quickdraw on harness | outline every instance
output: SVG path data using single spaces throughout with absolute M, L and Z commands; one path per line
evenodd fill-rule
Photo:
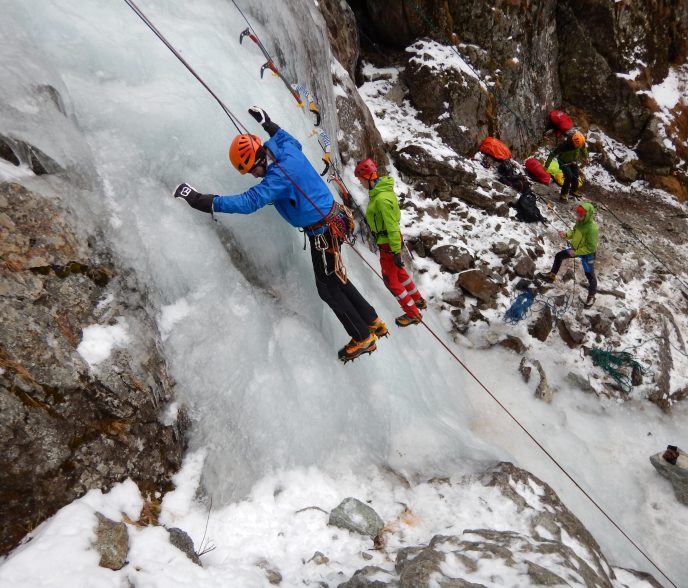
M 314 236 L 314 248 L 321 253 L 326 275 L 336 274 L 340 281 L 345 284 L 348 280 L 341 254 L 341 243 L 347 243 L 353 247 L 355 240 L 355 224 L 352 211 L 344 205 L 334 202 L 330 211 L 323 219 L 311 225 L 304 227 L 305 232 L 313 232 L 322 228 L 327 229 Z M 334 264 L 332 271 L 328 272 L 326 256 L 327 252 L 333 256 Z M 327 238 L 326 233 L 330 236 L 329 243 Z

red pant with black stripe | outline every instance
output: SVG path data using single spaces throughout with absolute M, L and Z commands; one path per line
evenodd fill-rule
M 394 255 L 388 245 L 384 244 L 380 246 L 380 260 L 383 279 L 387 287 L 391 291 L 406 314 L 410 316 L 418 316 L 420 313 L 414 302 L 422 298 L 412 279 L 403 267 L 399 267 L 394 264 Z

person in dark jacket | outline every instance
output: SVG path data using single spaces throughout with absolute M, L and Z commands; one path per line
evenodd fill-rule
M 595 207 L 589 202 L 585 202 L 576 207 L 577 220 L 571 231 L 561 231 L 560 236 L 569 242 L 570 246 L 556 254 L 551 270 L 546 273 L 538 273 L 537 277 L 549 282 L 554 282 L 563 260 L 577 257 L 581 259 L 585 275 L 588 281 L 588 295 L 584 304 L 587 309 L 594 304 L 597 287 L 597 280 L 595 272 L 595 260 L 598 241 L 599 228 L 594 219 Z
M 325 183 L 302 152 L 301 145 L 295 138 L 275 124 L 261 108 L 253 107 L 248 111 L 263 127 L 270 137 L 264 146 L 258 136 L 246 134 L 238 135 L 231 144 L 229 154 L 232 165 L 242 174 L 248 173 L 262 179 L 259 184 L 238 195 L 201 194 L 187 184 L 181 184 L 175 191 L 175 197 L 183 199 L 193 208 L 209 213 L 215 212 L 249 214 L 269 204 L 273 204 L 278 213 L 292 226 L 303 228 L 310 241 L 311 257 L 319 296 L 333 311 L 351 338 L 350 342 L 339 351 L 338 356 L 343 363 L 376 350 L 376 337 L 387 334 L 387 328 L 376 312 L 341 270 L 338 238 L 331 234 L 330 223 L 343 213 Z
M 579 171 L 578 162 L 587 163 L 588 155 L 585 136 L 581 132 L 577 131 L 563 141 L 551 151 L 544 165 L 547 170 L 554 157 L 556 157 L 560 168 L 564 176 L 564 180 L 561 188 L 560 199 L 564 201 L 568 200 L 568 193 L 575 197 L 578 197 Z

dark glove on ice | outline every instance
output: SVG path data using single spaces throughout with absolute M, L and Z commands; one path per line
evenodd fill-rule
M 271 122 L 271 121 L 268 115 L 262 108 L 255 106 L 252 107 L 247 110 L 251 115 L 259 124 L 264 125 L 267 123 Z
M 261 108 L 256 106 L 254 106 L 248 109 L 249 114 L 256 120 L 271 137 L 279 130 L 279 126 L 273 122 L 269 117 L 267 113 Z
M 173 197 L 185 200 L 191 207 L 206 213 L 212 213 L 212 206 L 215 195 L 209 194 L 202 194 L 186 183 L 181 183 L 176 189 Z
M 395 254 L 394 255 L 394 265 L 400 268 L 406 267 L 404 265 L 404 263 L 401 254 L 402 253 L 397 253 Z

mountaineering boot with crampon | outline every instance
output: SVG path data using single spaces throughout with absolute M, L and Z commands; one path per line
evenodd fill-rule
M 353 339 L 338 352 L 338 356 L 339 360 L 345 363 L 359 357 L 364 354 L 369 354 L 376 350 L 376 335 L 371 333 L 365 340 L 357 341 Z
M 396 325 L 400 327 L 406 327 L 412 325 L 418 324 L 421 322 L 422 316 L 420 313 L 418 315 L 412 316 L 404 314 L 396 318 L 395 321 Z
M 539 272 L 534 276 L 538 279 L 551 283 L 555 282 L 556 278 L 556 274 L 555 274 L 551 272 Z
M 595 295 L 590 293 L 587 297 L 586 301 L 584 303 L 585 308 L 589 308 L 593 306 L 595 301 Z
M 374 322 L 368 325 L 369 332 L 375 335 L 378 339 L 384 337 L 388 337 L 389 333 L 386 323 L 378 317 Z
M 427 309 L 427 301 L 423 298 L 421 298 L 415 301 L 415 305 L 419 310 L 423 310 Z

